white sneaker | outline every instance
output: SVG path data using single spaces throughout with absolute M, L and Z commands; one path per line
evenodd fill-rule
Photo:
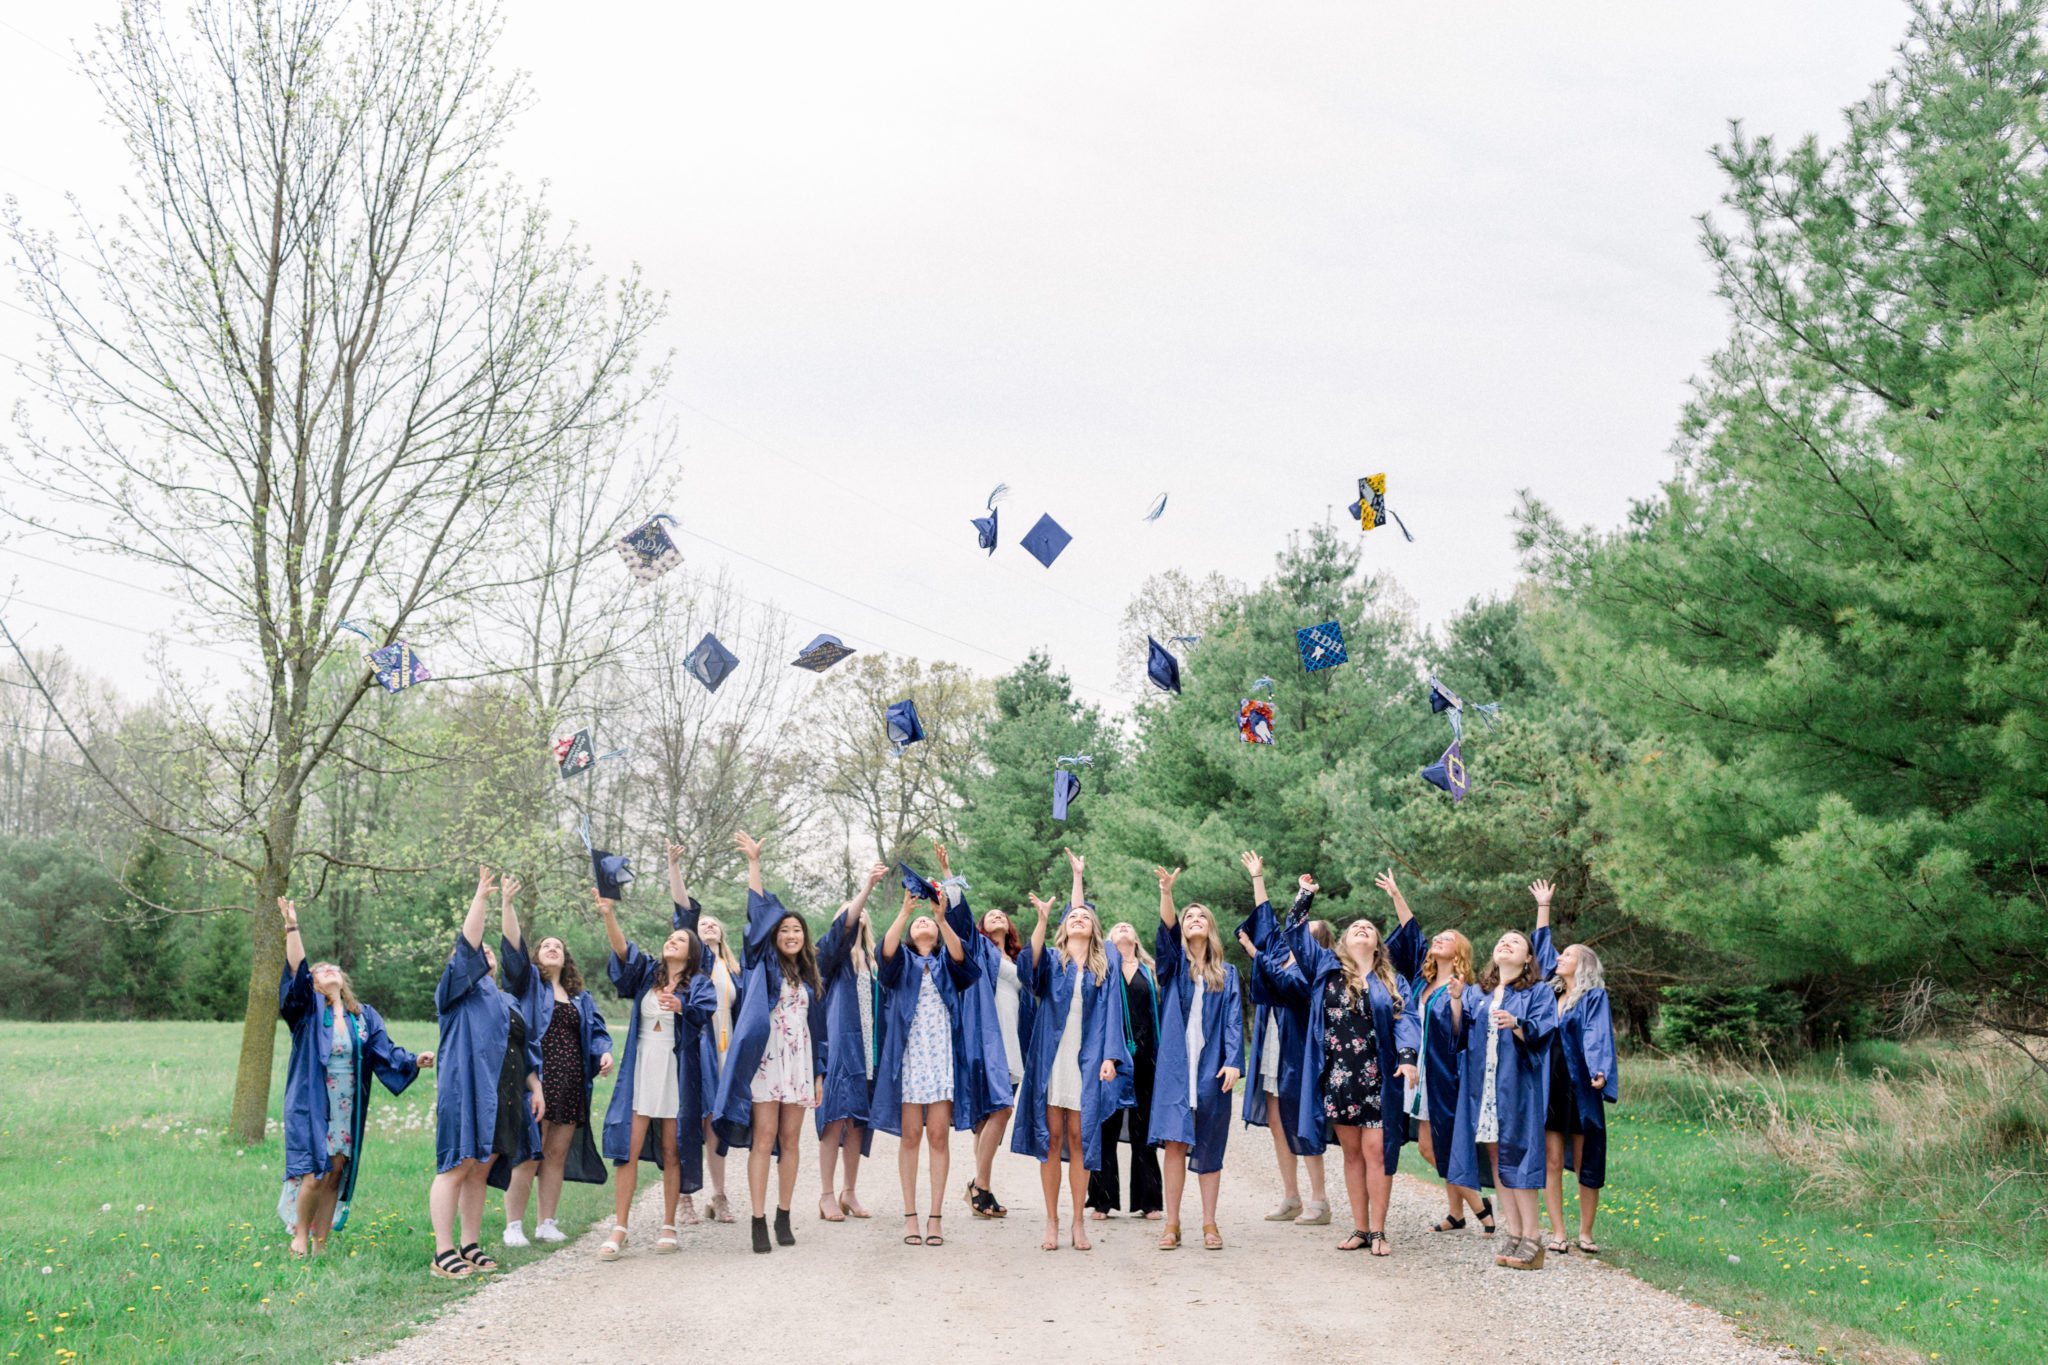
M 504 1230 L 502 1241 L 504 1246 L 513 1247 L 525 1247 L 530 1245 L 529 1240 L 524 1233 L 521 1221 L 508 1221 Z
M 545 1219 L 536 1228 L 535 1239 L 542 1242 L 558 1243 L 566 1240 L 565 1234 L 560 1231 L 554 1219 Z

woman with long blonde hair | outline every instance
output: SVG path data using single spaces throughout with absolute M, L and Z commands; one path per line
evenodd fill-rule
M 1036 1001 L 1033 1034 L 1013 1132 L 1012 1151 L 1039 1159 L 1046 1214 L 1045 1251 L 1058 1250 L 1060 1157 L 1065 1156 L 1072 1207 L 1071 1245 L 1077 1250 L 1093 1249 L 1084 1229 L 1085 1172 L 1100 1168 L 1102 1123 L 1110 1114 L 1133 1103 L 1129 1074 L 1130 1060 L 1123 1029 L 1123 984 L 1120 952 L 1106 943 L 1096 911 L 1085 901 L 1082 859 L 1067 851 L 1073 878 L 1072 896 L 1055 945 L 1045 943 L 1054 905 L 1031 895 L 1037 915 L 1028 952 L 1031 989 Z
M 1121 920 L 1109 930 L 1109 942 L 1120 953 L 1123 984 L 1125 1042 L 1131 1057 L 1133 1106 L 1113 1112 L 1104 1122 L 1101 1138 L 1102 1164 L 1089 1174 L 1086 1204 L 1092 1219 L 1103 1220 L 1113 1215 L 1127 1198 L 1118 1165 L 1121 1148 L 1129 1148 L 1128 1212 L 1148 1220 L 1162 1219 L 1164 1207 L 1163 1185 L 1158 1156 L 1151 1142 L 1149 1128 L 1159 1037 L 1159 987 L 1154 961 L 1133 925 Z
M 870 1154 L 874 1125 L 869 1114 L 876 1082 L 882 1024 L 882 987 L 867 901 L 888 872 L 888 865 L 878 862 L 869 867 L 864 883 L 840 910 L 817 947 L 818 969 L 823 986 L 827 1035 L 824 1091 L 814 1117 L 818 1137 L 821 1184 L 819 1218 L 830 1223 L 868 1216 L 856 1193 L 860 1160 Z M 835 1174 L 843 1168 L 845 1185 L 835 1189 Z
M 1579 1226 L 1576 1248 L 1592 1256 L 1601 1253 L 1592 1236 L 1604 1175 L 1606 1144 L 1604 1106 L 1618 1101 L 1618 1062 L 1603 967 L 1597 954 L 1586 944 L 1574 944 L 1562 950 L 1551 985 L 1558 998 L 1560 1025 L 1553 1037 L 1548 1111 L 1546 1117 L 1546 1198 L 1551 1229 L 1547 1250 L 1567 1254 L 1574 1246 L 1564 1236 L 1563 1171 L 1570 1166 L 1578 1188 Z
M 1231 1096 L 1244 1068 L 1243 1018 L 1237 969 L 1224 961 L 1224 941 L 1213 912 L 1198 903 L 1177 912 L 1171 892 L 1181 869 L 1154 868 L 1160 889 L 1160 925 L 1156 941 L 1160 988 L 1159 1042 L 1149 1126 L 1152 1143 L 1165 1148 L 1164 1186 L 1166 1225 L 1157 1246 L 1164 1251 L 1179 1247 L 1181 1198 L 1190 1169 L 1197 1175 L 1202 1207 L 1204 1249 L 1220 1250 L 1223 1245 L 1217 1214 L 1221 1172 L 1231 1118 Z
M 731 1039 L 742 977 L 741 966 L 722 920 L 704 913 L 682 884 L 680 865 L 682 847 L 670 845 L 671 884 L 676 906 L 689 908 L 702 949 L 700 969 L 713 983 L 715 1004 L 712 1020 L 700 1031 L 699 1054 L 705 1096 L 716 1092 L 720 1069 Z M 712 1193 L 706 1213 L 716 1223 L 734 1222 L 726 1192 L 726 1143 L 715 1133 L 712 1116 L 707 1113 L 702 1123 L 703 1165 Z

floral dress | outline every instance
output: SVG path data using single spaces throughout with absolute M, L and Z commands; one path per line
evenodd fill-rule
M 1334 1123 L 1364 1128 L 1381 1128 L 1382 1079 L 1379 1067 L 1378 1050 L 1369 995 L 1351 996 L 1342 973 L 1333 974 L 1324 985 L 1324 1053 L 1323 1094 L 1325 1118 Z
M 939 967 L 936 956 L 921 960 L 913 954 L 912 963 L 922 965 L 918 988 L 918 998 L 906 1038 L 902 1069 L 902 1102 L 906 1104 L 926 1104 L 953 1100 L 954 1092 L 952 1023 L 934 976 Z
M 762 1060 L 751 1083 L 751 1098 L 757 1102 L 788 1102 L 813 1107 L 817 1104 L 812 1062 L 812 1043 L 808 1023 L 809 991 L 802 981 L 786 975 L 770 1015 L 768 1036 Z
M 322 1006 L 332 1035 L 332 1047 L 326 1059 L 325 1080 L 328 1102 L 327 1144 L 330 1157 L 354 1158 L 354 1116 L 357 1088 L 357 1055 L 360 1042 L 357 1031 L 360 1027 L 360 1017 L 345 1012 L 342 1017 L 346 1024 L 337 1028 L 330 1008 Z

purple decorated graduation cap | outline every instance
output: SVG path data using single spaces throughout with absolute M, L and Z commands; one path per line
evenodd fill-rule
M 395 693 L 429 679 L 431 675 L 422 661 L 406 642 L 397 641 L 368 652 L 367 661 L 377 683 L 388 692 Z
M 930 881 L 900 861 L 897 865 L 903 889 L 911 893 L 915 898 L 938 903 L 941 899 L 938 888 Z
M 617 542 L 617 549 L 634 579 L 642 583 L 651 582 L 681 563 L 683 555 L 662 523 L 676 524 L 674 517 L 662 513 L 654 516 L 629 532 Z
M 888 706 L 885 717 L 885 725 L 887 734 L 899 757 L 905 747 L 925 738 L 913 699 L 905 699 Z
M 1463 763 L 1460 742 L 1454 741 L 1441 756 L 1437 762 L 1420 771 L 1423 778 L 1451 795 L 1455 804 L 1463 799 L 1468 789 L 1467 773 Z
M 838 637 L 828 634 L 821 634 L 804 647 L 792 665 L 818 673 L 822 673 L 857 651 L 845 645 Z
M 1340 623 L 1333 620 L 1320 625 L 1297 629 L 1298 650 L 1305 670 L 1312 672 L 1346 663 L 1348 659 Z
M 684 660 L 685 669 L 714 694 L 723 682 L 735 669 L 740 660 L 711 633 L 707 632 Z
M 1049 569 L 1073 538 L 1048 514 L 1042 516 L 1020 542 L 1023 548 L 1043 565 Z
M 1181 690 L 1179 663 L 1177 657 L 1154 638 L 1148 635 L 1148 655 L 1147 674 L 1151 682 L 1163 691 L 1179 694 Z

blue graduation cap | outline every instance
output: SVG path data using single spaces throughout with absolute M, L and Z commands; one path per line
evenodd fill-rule
M 1043 565 L 1049 569 L 1073 538 L 1047 514 L 1042 516 L 1020 542 L 1021 546 Z
M 1065 765 L 1083 765 L 1092 766 L 1092 756 L 1082 755 L 1057 757 L 1053 788 L 1053 819 L 1063 822 L 1067 820 L 1071 803 L 1080 793 L 1081 783 L 1077 773 L 1069 770 Z
M 624 887 L 636 878 L 628 856 L 614 854 L 593 845 L 588 815 L 584 815 L 580 824 L 579 833 L 590 854 L 598 895 L 605 899 L 615 901 L 622 898 Z
M 629 532 L 617 542 L 617 549 L 633 578 L 640 583 L 651 582 L 680 563 L 683 556 L 662 523 L 676 524 L 675 518 L 664 513 L 653 516 Z
M 1141 519 L 1146 522 L 1155 522 L 1162 517 L 1168 502 L 1168 493 L 1161 492 L 1149 506 L 1147 511 Z
M 846 645 L 834 635 L 820 634 L 803 649 L 791 665 L 819 673 L 824 672 L 856 651 Z
M 1311 672 L 1345 664 L 1348 660 L 1340 622 L 1330 621 L 1320 625 L 1297 629 L 1298 650 L 1305 670 Z
M 552 750 L 558 764 L 560 777 L 565 780 L 592 768 L 599 762 L 607 759 L 626 757 L 630 751 L 625 746 L 601 755 L 595 753 L 591 731 L 587 728 L 577 731 L 572 737 L 556 741 Z
M 938 903 L 941 898 L 938 888 L 930 881 L 900 861 L 897 865 L 903 889 L 913 894 L 916 898 Z
M 1468 789 L 1467 773 L 1463 763 L 1460 742 L 1455 740 L 1436 763 L 1420 771 L 1423 778 L 1451 795 L 1455 804 L 1463 799 Z
M 723 682 L 735 669 L 739 661 L 712 633 L 707 632 L 684 660 L 684 668 L 714 694 Z
M 1459 698 L 1441 683 L 1435 675 L 1431 674 L 1428 681 L 1428 699 L 1432 713 L 1440 713 L 1447 710 L 1463 710 L 1463 704 Z
M 1150 680 L 1163 691 L 1179 694 L 1181 690 L 1179 663 L 1175 655 L 1148 634 L 1149 653 L 1147 667 L 1147 673 Z
M 409 645 L 401 640 L 369 652 L 367 660 L 377 683 L 388 692 L 395 693 L 429 679 L 431 675 L 422 661 Z
M 977 547 L 987 551 L 992 555 L 997 546 L 999 522 L 997 504 L 1008 493 L 1007 484 L 999 483 L 989 496 L 985 504 L 986 516 L 971 519 L 977 531 Z
M 888 706 L 885 717 L 886 732 L 895 749 L 896 754 L 900 756 L 904 748 L 923 739 L 924 735 L 913 699 L 905 699 Z

